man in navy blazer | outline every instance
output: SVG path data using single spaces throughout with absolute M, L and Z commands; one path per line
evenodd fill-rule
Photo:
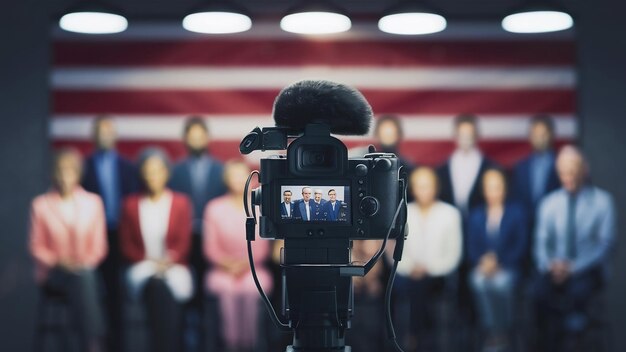
M 294 209 L 294 204 L 291 200 L 292 194 L 291 190 L 285 190 L 283 193 L 283 198 L 284 200 L 281 204 L 280 210 L 281 214 L 281 218 L 286 219 L 291 218 L 293 217 Z
M 210 156 L 208 152 L 209 136 L 208 126 L 202 118 L 194 116 L 189 118 L 185 123 L 183 136 L 185 145 L 188 151 L 188 157 L 181 161 L 173 167 L 169 185 L 172 190 L 187 194 L 192 201 L 193 209 L 193 229 L 192 244 L 189 256 L 190 262 L 194 270 L 196 288 L 201 288 L 206 268 L 206 262 L 203 255 L 202 232 L 204 209 L 207 203 L 211 200 L 226 193 L 226 187 L 223 180 L 223 164 Z M 201 289 L 196 289 L 194 302 L 198 302 L 201 295 Z
M 170 180 L 169 185 L 173 190 L 187 194 L 192 201 L 194 208 L 194 223 L 193 230 L 194 234 L 201 237 L 202 229 L 202 219 L 205 206 L 211 200 L 226 193 L 226 187 L 223 181 L 223 164 L 209 155 L 207 147 L 209 143 L 209 132 L 208 127 L 203 119 L 199 117 L 191 117 L 186 122 L 184 129 L 184 142 L 188 151 L 188 157 L 184 159 L 174 166 Z
M 336 199 L 337 195 L 335 189 L 330 189 L 328 192 L 329 200 L 322 206 L 323 219 L 327 221 L 334 221 L 345 220 L 348 216 L 347 212 L 345 213 L 340 212 L 343 202 Z
M 132 162 L 122 157 L 116 150 L 117 134 L 113 118 L 107 115 L 96 118 L 93 127 L 93 141 L 96 148 L 95 152 L 86 159 L 81 184 L 85 190 L 100 195 L 104 203 L 107 227 L 107 239 L 109 251 L 99 270 L 103 278 L 106 292 L 108 319 L 111 332 L 108 343 L 111 350 L 118 350 L 120 345 L 118 327 L 120 326 L 119 279 L 118 275 L 120 262 L 119 242 L 117 233 L 121 206 L 123 198 L 137 191 L 139 187 L 139 172 Z
M 560 184 L 556 170 L 555 163 L 555 154 L 552 147 L 554 134 L 554 129 L 553 122 L 548 115 L 539 115 L 532 118 L 529 134 L 529 140 L 533 150 L 530 155 L 516 164 L 514 168 L 512 194 L 525 208 L 526 213 L 529 217 L 529 229 L 534 228 L 534 217 L 538 203 L 544 196 L 560 187 Z
M 304 221 L 311 221 L 314 213 L 312 197 L 312 191 L 311 187 L 306 186 L 302 188 L 302 198 L 295 204 L 294 215 L 293 217 L 296 219 L 300 219 Z

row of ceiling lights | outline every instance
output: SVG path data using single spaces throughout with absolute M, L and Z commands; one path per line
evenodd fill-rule
M 383 32 L 402 35 L 417 35 L 434 33 L 442 31 L 448 26 L 445 17 L 430 9 L 417 5 L 415 1 L 405 1 L 388 10 L 378 21 L 378 28 Z M 284 31 L 301 34 L 328 34 L 348 31 L 351 27 L 351 19 L 340 10 L 327 6 L 313 5 L 303 6 L 293 9 L 281 19 L 280 26 Z M 203 7 L 184 17 L 182 25 L 186 30 L 199 33 L 222 34 L 244 32 L 251 28 L 253 20 L 241 9 L 236 7 L 231 3 L 222 2 Z M 573 26 L 573 19 L 568 13 L 552 7 L 543 6 L 522 9 L 507 16 L 501 21 L 504 30 L 515 33 L 543 33 L 564 30 Z M 94 34 L 105 34 L 122 32 L 129 26 L 126 18 L 108 9 L 96 8 L 85 5 L 62 16 L 59 22 L 60 27 L 67 31 Z

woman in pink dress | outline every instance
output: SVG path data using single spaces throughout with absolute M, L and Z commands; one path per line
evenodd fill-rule
M 244 186 L 250 170 L 245 163 L 238 161 L 230 161 L 225 165 L 224 180 L 228 190 L 227 194 L 211 201 L 207 204 L 204 214 L 204 254 L 213 267 L 206 275 L 206 290 L 218 297 L 223 323 L 222 327 L 224 341 L 228 350 L 250 350 L 254 347 L 257 337 L 259 308 L 260 298 L 254 283 L 248 262 L 245 229 L 245 215 L 243 203 Z M 272 282 L 271 274 L 265 266 L 270 254 L 270 241 L 260 240 L 252 242 L 257 275 L 266 292 L 271 290 Z

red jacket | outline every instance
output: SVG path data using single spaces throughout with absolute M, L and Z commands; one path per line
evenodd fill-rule
M 167 233 L 165 246 L 170 260 L 176 263 L 186 265 L 191 241 L 193 212 L 191 203 L 186 195 L 176 192 L 172 192 L 172 202 Z M 143 194 L 134 194 L 129 196 L 124 200 L 119 228 L 120 243 L 122 255 L 128 262 L 133 263 L 141 261 L 145 259 L 145 250 L 140 228 L 139 211 L 139 201 Z

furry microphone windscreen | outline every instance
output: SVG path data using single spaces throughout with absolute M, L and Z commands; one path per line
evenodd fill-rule
M 274 102 L 273 116 L 277 127 L 287 127 L 296 130 L 303 130 L 308 123 L 322 123 L 330 125 L 331 133 L 343 135 L 364 135 L 368 133 L 373 115 L 370 105 L 359 91 L 345 85 L 323 80 L 303 80 L 288 86 L 281 91 Z

